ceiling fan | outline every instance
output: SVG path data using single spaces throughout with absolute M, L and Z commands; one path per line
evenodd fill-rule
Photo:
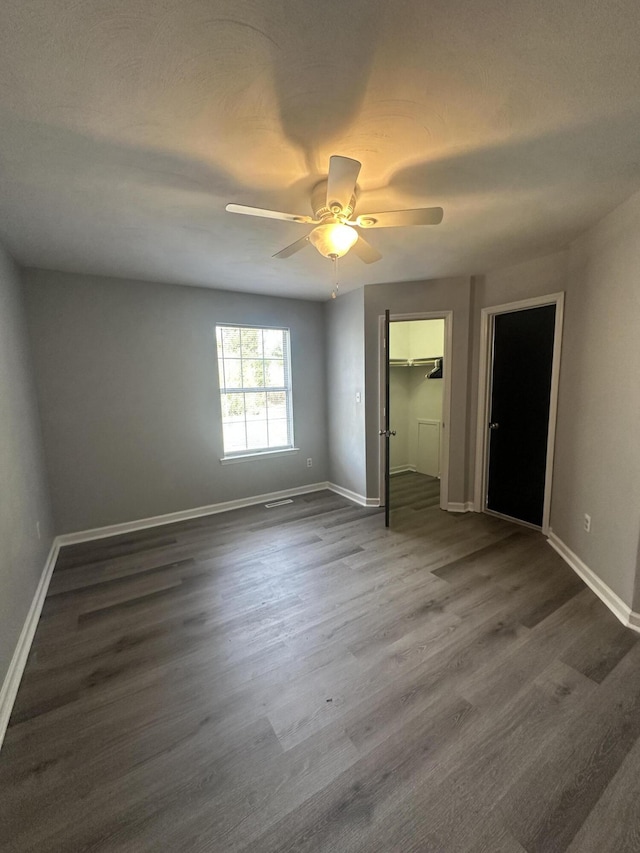
M 358 229 L 380 228 L 419 225 L 438 225 L 443 219 L 443 210 L 439 207 L 414 209 L 365 214 L 353 218 L 358 194 L 357 180 L 362 164 L 354 159 L 335 155 L 330 157 L 328 177 L 316 185 L 312 191 L 311 203 L 314 216 L 291 214 L 265 209 L 236 204 L 226 204 L 228 212 L 316 225 L 309 233 L 275 254 L 274 258 L 287 258 L 311 243 L 323 256 L 334 260 L 344 255 L 351 249 L 364 263 L 372 263 L 381 259 L 382 255 L 366 241 Z

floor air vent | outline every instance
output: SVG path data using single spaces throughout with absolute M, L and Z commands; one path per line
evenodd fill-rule
M 293 503 L 293 499 L 285 499 L 279 501 L 268 503 L 264 505 L 267 508 L 271 508 L 278 507 L 284 505 Z

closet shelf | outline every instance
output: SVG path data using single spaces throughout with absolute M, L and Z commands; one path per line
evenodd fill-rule
M 390 358 L 389 363 L 391 367 L 423 367 L 432 364 L 436 364 L 438 360 L 442 359 L 442 356 L 436 356 L 436 357 L 412 359 L 396 359 Z

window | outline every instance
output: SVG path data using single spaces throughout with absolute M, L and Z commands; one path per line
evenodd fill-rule
M 216 330 L 224 448 L 224 457 L 293 448 L 293 430 L 289 336 L 289 329 L 239 326 L 217 326 Z

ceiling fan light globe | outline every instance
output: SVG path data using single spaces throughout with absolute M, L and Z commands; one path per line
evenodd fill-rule
M 358 233 L 351 227 L 341 223 L 328 223 L 316 227 L 311 232 L 309 236 L 310 241 L 320 254 L 327 258 L 340 257 L 345 255 L 358 239 Z

